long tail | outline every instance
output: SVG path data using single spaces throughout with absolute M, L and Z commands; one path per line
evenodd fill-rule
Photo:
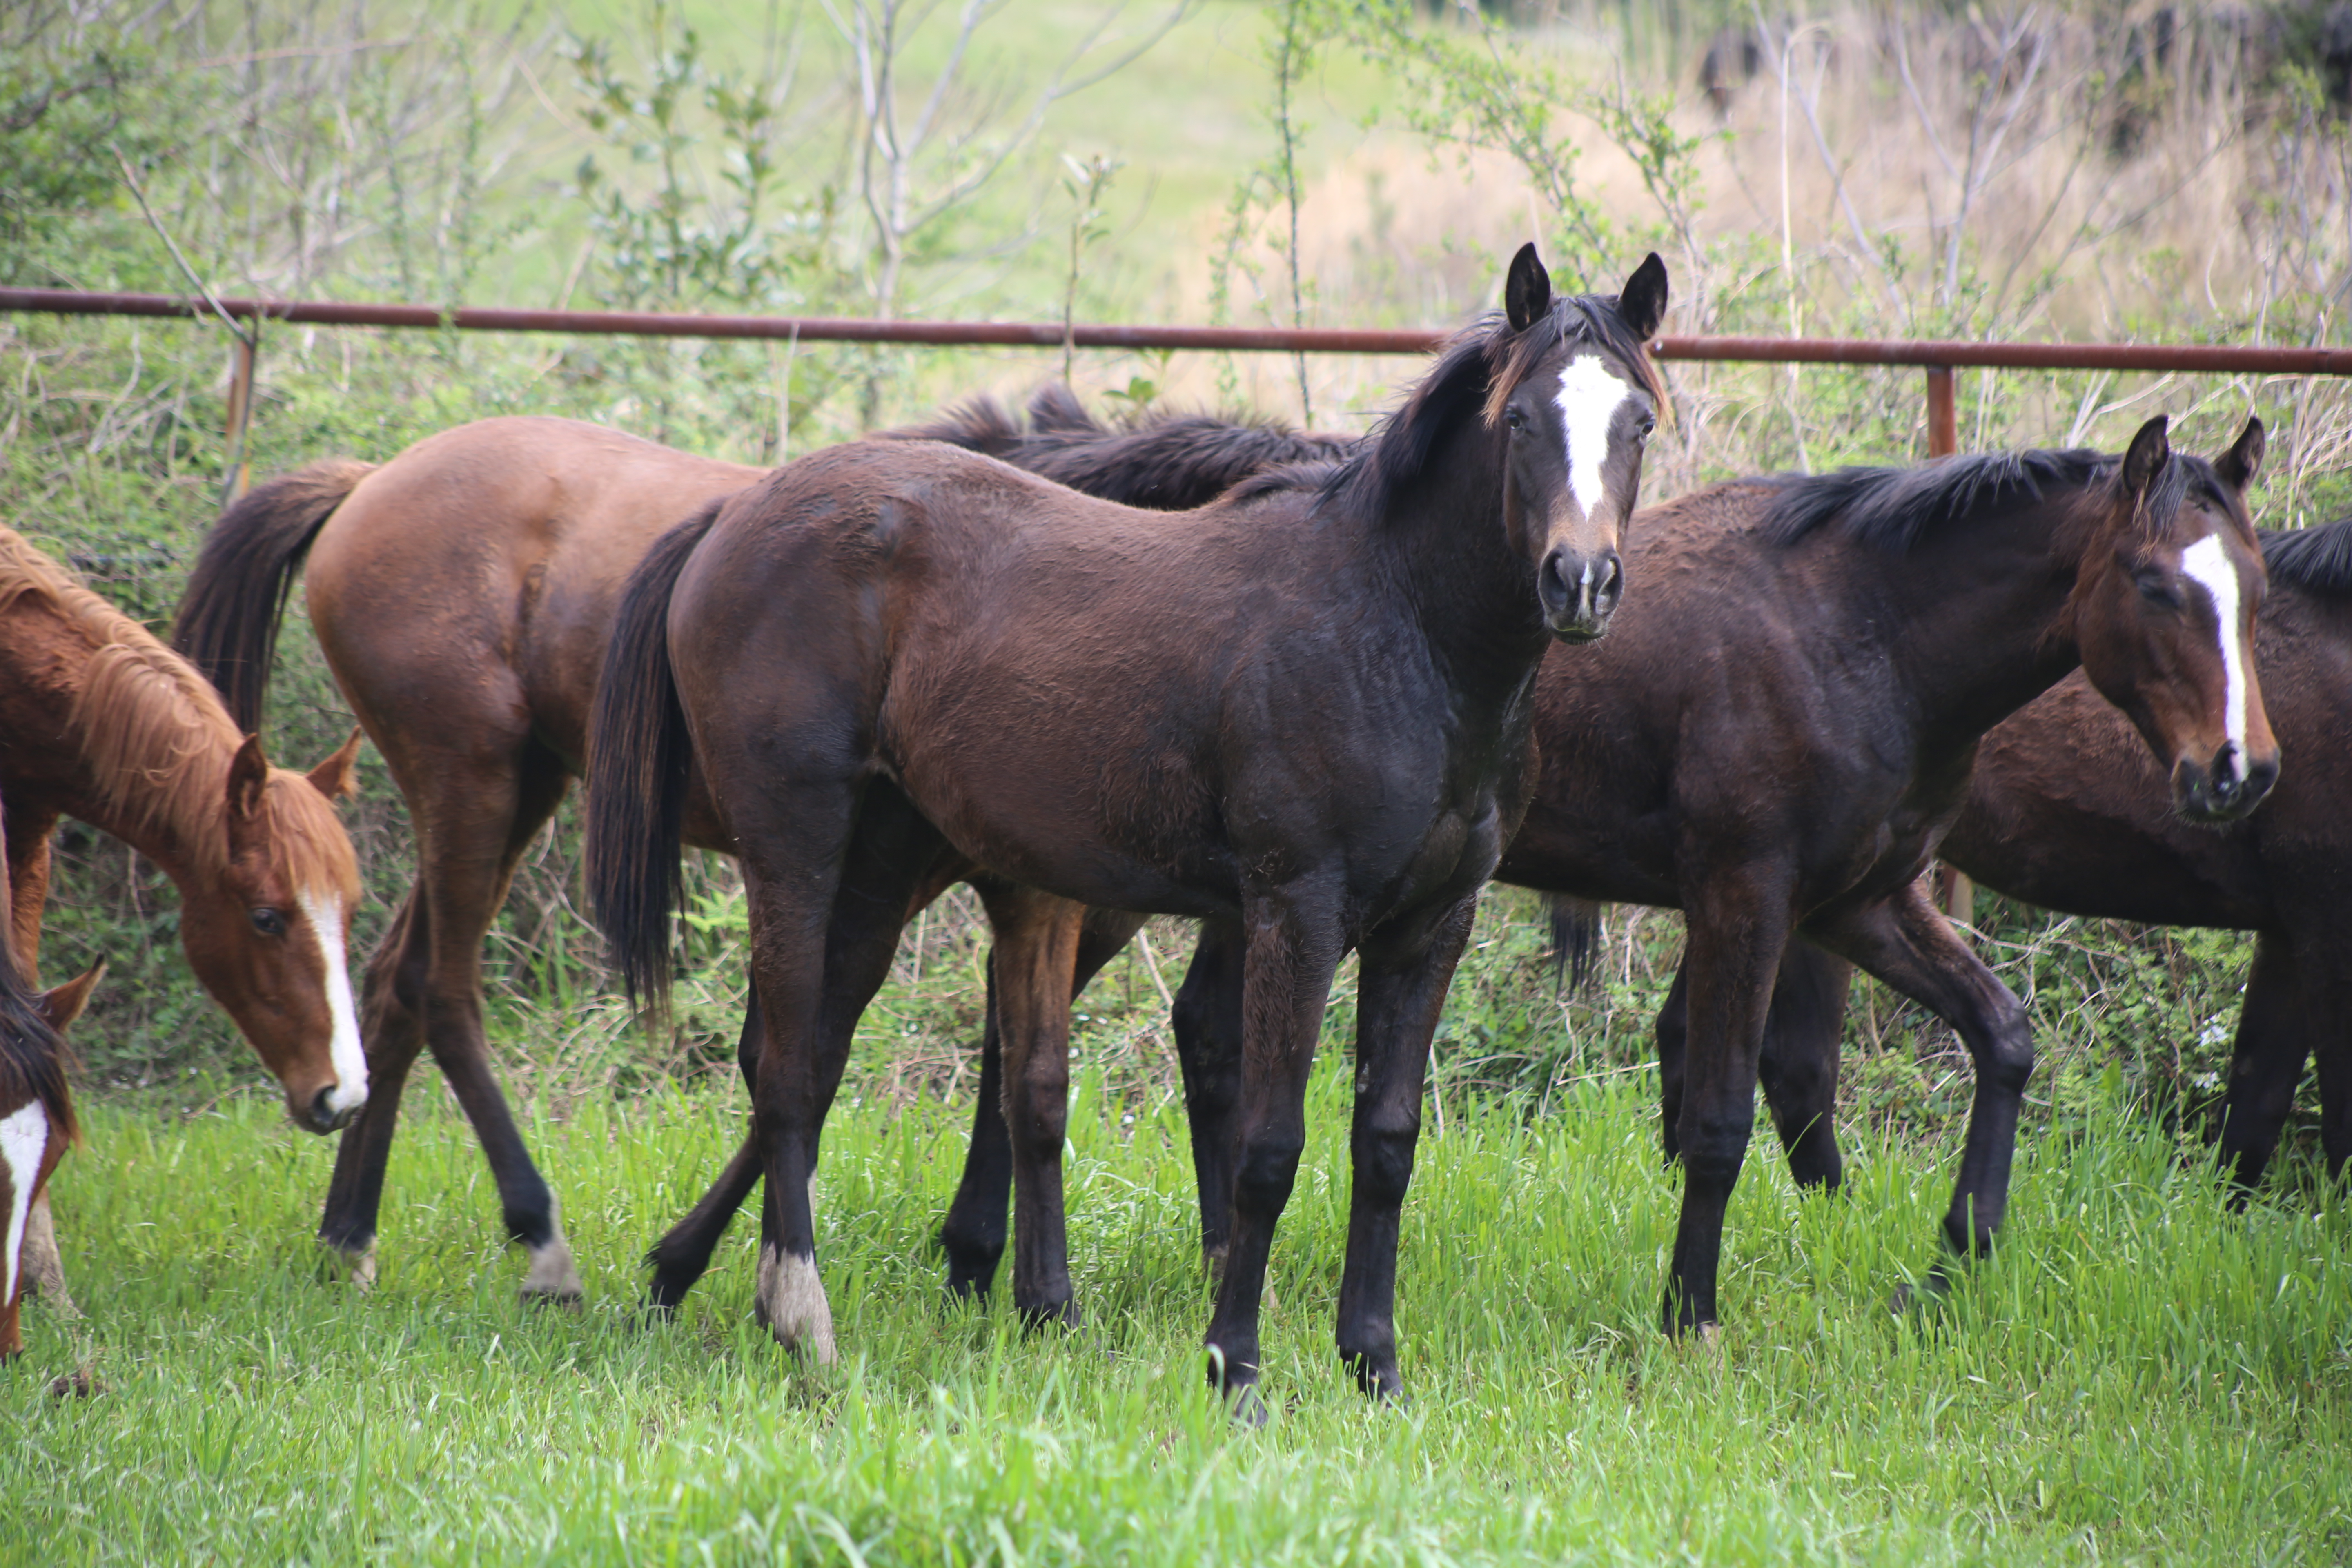
M 682 819 L 692 760 L 691 741 L 675 684 L 667 640 L 668 608 L 677 580 L 689 556 L 709 531 L 722 504 L 715 501 L 662 536 L 635 571 L 625 589 L 601 669 L 591 725 L 586 817 L 590 891 L 597 921 L 611 946 L 631 1000 L 666 1002 L 671 977 L 670 915 L 681 895 Z
M 1551 895 L 1548 899 L 1555 984 L 1572 994 L 1582 991 L 1591 980 L 1595 968 L 1603 908 L 1601 904 L 1567 895 Z
M 279 626 L 296 572 L 319 531 L 374 465 L 329 458 L 259 486 L 222 512 L 205 540 L 177 614 L 172 646 L 211 679 L 240 728 L 257 731 Z

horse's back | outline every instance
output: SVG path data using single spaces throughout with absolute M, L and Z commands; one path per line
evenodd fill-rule
M 691 455 L 599 426 L 544 416 L 504 416 L 456 427 L 418 442 L 364 479 L 325 526 L 311 550 L 306 581 L 312 620 L 331 663 L 379 743 L 403 731 L 463 726 L 468 703 L 482 724 L 534 729 L 577 765 L 593 681 L 621 585 L 655 539 L 700 504 L 757 480 L 766 470 Z

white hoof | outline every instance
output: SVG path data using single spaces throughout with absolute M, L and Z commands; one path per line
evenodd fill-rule
M 576 1308 L 584 1300 L 584 1287 L 576 1270 L 570 1245 L 559 1230 L 555 1237 L 543 1246 L 529 1248 L 531 1261 L 520 1293 L 523 1300 Z
M 373 1241 L 359 1248 L 346 1248 L 334 1246 L 322 1240 L 320 1245 L 334 1261 L 343 1281 L 362 1293 L 371 1291 L 375 1284 L 377 1270 L 374 1245 Z
M 831 1364 L 837 1357 L 828 1303 L 814 1260 L 763 1246 L 759 1259 L 755 1300 L 759 1316 L 782 1346 L 804 1355 L 818 1364 Z

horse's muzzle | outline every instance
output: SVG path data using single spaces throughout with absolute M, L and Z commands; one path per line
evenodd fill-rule
M 1604 633 L 1622 594 L 1624 576 L 1621 557 L 1613 548 L 1590 557 L 1562 546 L 1549 552 L 1538 573 L 1538 594 L 1548 627 L 1559 640 L 1576 643 L 1593 641 Z
M 294 1112 L 291 1119 L 307 1131 L 322 1135 L 338 1131 L 349 1124 L 365 1107 L 364 1098 L 338 1110 L 331 1102 L 338 1086 L 331 1085 L 320 1090 L 306 1108 Z
M 2238 821 L 2252 813 L 2268 795 L 2279 775 L 2279 763 L 2275 757 L 2247 762 L 2235 742 L 2224 742 L 2208 767 L 2183 756 L 2172 769 L 2171 784 L 2176 810 L 2187 820 L 2216 825 Z

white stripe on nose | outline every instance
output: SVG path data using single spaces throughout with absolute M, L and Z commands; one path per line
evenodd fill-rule
M 34 1186 L 37 1181 L 47 1139 L 48 1125 L 46 1109 L 37 1099 L 0 1121 L 0 1163 L 5 1166 L 11 1190 L 5 1237 L 5 1289 L 0 1289 L 0 1305 L 16 1299 L 22 1244 Z
M 2241 584 L 2238 572 L 2218 534 L 2210 534 L 2182 552 L 2182 572 L 2200 584 L 2210 597 L 2216 614 L 2219 647 L 2225 679 L 2225 734 L 2242 754 L 2246 744 L 2248 678 L 2240 634 Z
M 1563 367 L 1556 400 L 1561 414 L 1570 494 L 1584 516 L 1592 517 L 1605 498 L 1604 465 L 1610 433 L 1618 409 L 1631 396 L 1630 385 L 1609 370 L 1604 360 L 1597 355 L 1580 355 Z
M 296 900 L 317 937 L 332 1024 L 331 1056 L 337 1079 L 326 1100 L 331 1112 L 340 1115 L 363 1105 L 368 1096 L 368 1071 L 350 985 L 340 903 L 331 893 L 319 894 L 305 890 Z

